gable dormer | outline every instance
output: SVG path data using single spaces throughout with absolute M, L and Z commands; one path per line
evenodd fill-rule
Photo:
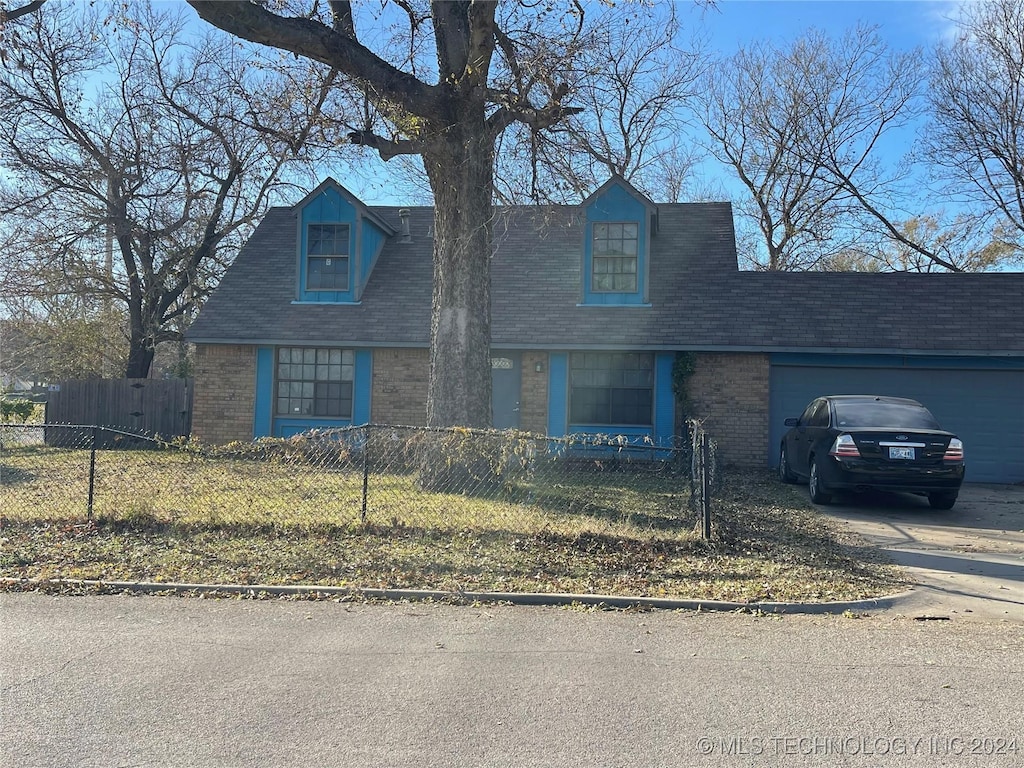
M 350 192 L 332 178 L 328 178 L 294 207 L 297 212 L 297 271 L 296 298 L 299 303 L 358 303 L 387 238 L 396 235 L 394 228 L 370 210 Z
M 651 201 L 621 177 L 616 175 L 611 178 L 582 203 L 585 218 L 581 293 L 583 305 L 648 305 L 650 239 L 656 230 L 657 208 Z

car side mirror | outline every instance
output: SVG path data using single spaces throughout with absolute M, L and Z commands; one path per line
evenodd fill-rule
M 799 418 L 786 418 L 783 424 L 787 427 L 794 427 L 799 426 Z

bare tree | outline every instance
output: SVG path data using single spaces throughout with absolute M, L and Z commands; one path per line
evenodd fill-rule
M 898 175 L 884 173 L 878 159 L 878 145 L 889 132 L 905 125 L 916 116 L 914 100 L 920 77 L 919 52 L 891 53 L 872 27 L 860 26 L 835 41 L 819 30 L 811 30 L 784 48 L 762 43 L 743 50 L 713 69 L 700 115 L 711 139 L 710 149 L 719 160 L 732 167 L 751 196 L 739 206 L 740 212 L 756 221 L 764 239 L 768 257 L 755 263 L 766 270 L 819 268 L 857 244 L 864 227 L 864 215 L 885 217 L 883 201 L 892 191 Z
M 7 319 L 0 319 L 0 364 L 4 373 L 35 382 L 46 382 L 104 377 L 113 365 L 124 361 L 127 349 L 115 330 L 124 318 L 114 309 L 107 309 L 101 306 L 83 306 L 74 300 L 83 298 L 66 294 L 52 297 L 41 308 L 34 306 L 32 311 Z
M 1024 0 L 987 0 L 963 5 L 957 22 L 959 29 L 955 42 L 939 47 L 933 64 L 929 96 L 931 123 L 925 134 L 925 152 L 944 184 L 943 191 L 952 198 L 964 202 L 977 217 L 976 227 L 996 220 L 997 235 L 1019 257 L 1024 249 L 1024 60 Z
M 843 89 L 867 42 L 865 29 L 845 41 L 850 50 L 832 43 L 823 33 L 812 31 L 784 50 L 766 43 L 752 45 L 717 63 L 707 75 L 698 116 L 709 136 L 708 149 L 719 161 L 733 169 L 749 196 L 736 205 L 741 216 L 755 223 L 763 238 L 765 257 L 752 259 L 755 268 L 771 270 L 808 269 L 842 249 L 836 233 L 855 208 L 853 198 L 836 184 L 824 162 L 839 137 L 817 126 L 816 111 L 842 101 Z
M 0 26 L 36 11 L 42 6 L 45 0 L 32 0 L 22 5 L 8 9 L 6 2 L 0 4 Z
M 127 343 L 123 333 L 126 318 L 123 311 L 87 291 L 78 290 L 62 259 L 37 257 L 49 252 L 51 232 L 42 220 L 22 227 L 18 219 L 7 217 L 0 231 L 0 287 L 0 362 L 4 371 L 32 381 L 50 381 L 68 378 L 95 378 L 122 370 L 127 358 Z
M 471 0 L 383 3 L 377 19 L 360 18 L 360 8 L 347 0 L 307 4 L 302 11 L 291 12 L 289 3 L 273 6 L 241 0 L 188 0 L 202 18 L 238 36 L 328 64 L 342 73 L 344 88 L 365 98 L 366 121 L 351 132 L 353 141 L 376 150 L 384 160 L 405 154 L 418 155 L 430 184 L 435 210 L 433 305 L 427 416 L 429 424 L 482 426 L 490 423 L 490 265 L 496 141 L 507 128 L 518 123 L 538 135 L 580 110 L 570 105 L 574 72 L 595 30 L 586 5 L 569 0 L 540 3 Z M 376 40 L 374 30 L 395 19 L 402 20 L 401 34 L 389 27 L 386 40 Z
M 877 232 L 874 237 L 866 234 L 859 245 L 845 249 L 820 263 L 819 268 L 828 271 L 869 271 L 924 272 L 944 271 L 981 272 L 1008 264 L 1014 256 L 1014 248 L 1007 243 L 997 227 L 994 237 L 976 229 L 976 217 L 963 213 L 951 219 L 929 214 L 922 214 L 894 224 L 906 242 L 914 243 L 916 247 L 911 247 L 883 232 Z M 924 253 L 940 255 L 941 263 L 931 256 Z
M 5 293 L 10 297 L 18 275 L 47 274 L 57 276 L 50 284 L 37 283 L 36 295 L 45 288 L 99 298 L 104 306 L 123 306 L 128 350 L 124 376 L 146 377 L 159 343 L 180 341 L 181 330 L 212 287 L 242 239 L 274 198 L 290 188 L 281 178 L 307 145 L 331 75 L 326 69 L 307 79 L 268 76 L 230 37 L 187 37 L 182 14 L 155 11 L 148 5 L 129 5 L 122 18 L 105 15 L 97 9 L 47 3 L 39 12 L 17 20 L 22 44 L 0 72 L 0 141 L 4 179 L 0 189 L 0 228 L 21 231 L 4 257 L 23 268 L 5 274 Z M 274 126 L 258 125 L 260 114 L 273 114 Z
M 511 129 L 501 140 L 497 173 L 498 197 L 504 201 L 537 200 L 563 202 L 578 201 L 580 193 L 593 190 L 611 175 L 619 175 L 658 201 L 676 201 L 685 195 L 691 171 L 703 157 L 703 151 L 688 139 L 689 102 L 694 98 L 703 69 L 706 41 L 694 33 L 685 41 L 674 5 L 658 7 L 657 23 L 650 23 L 645 10 L 631 4 L 607 9 L 568 75 L 574 103 L 582 109 L 544 132 Z
M 0 0 L 0 66 L 5 66 L 9 57 L 9 52 L 21 46 L 17 30 L 11 22 L 35 12 L 40 9 L 47 0 L 32 0 L 23 4 L 10 7 L 6 0 Z

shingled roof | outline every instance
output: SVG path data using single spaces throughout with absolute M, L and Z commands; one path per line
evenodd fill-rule
M 649 306 L 580 306 L 583 211 L 578 207 L 496 208 L 492 281 L 492 340 L 494 347 L 540 349 L 685 349 L 715 351 L 839 352 L 970 355 L 1024 355 L 1024 273 L 771 273 L 738 271 L 731 208 L 727 203 L 658 204 L 658 230 L 651 240 Z M 430 207 L 409 208 L 412 243 L 388 240 L 358 305 L 296 304 L 296 208 L 272 208 L 233 263 L 188 333 L 189 341 L 203 343 L 418 347 L 429 344 L 433 213 Z M 399 232 L 399 207 L 369 207 L 371 211 Z

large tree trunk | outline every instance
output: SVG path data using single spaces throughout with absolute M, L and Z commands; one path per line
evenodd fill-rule
M 154 358 L 155 350 L 149 345 L 147 340 L 143 340 L 138 344 L 133 338 L 130 343 L 129 353 L 124 378 L 148 378 L 151 366 Z
M 155 350 L 152 341 L 144 332 L 142 322 L 137 312 L 131 312 L 130 317 L 130 327 L 128 356 L 124 378 L 148 378 L 155 354 Z
M 422 155 L 434 195 L 435 221 L 433 252 L 434 265 L 430 367 L 427 408 L 428 426 L 488 428 L 491 420 L 490 313 L 490 264 L 492 221 L 493 140 L 483 124 L 483 108 L 481 104 L 477 122 L 466 118 L 466 108 L 445 134 L 446 139 Z M 422 488 L 449 493 L 472 493 L 489 484 L 491 460 L 485 447 L 458 435 L 431 434 L 422 447 L 419 480 Z
M 465 117 L 449 131 L 442 146 L 424 154 L 424 163 L 434 195 L 435 225 L 433 252 L 434 270 L 427 419 L 429 426 L 489 427 L 491 420 L 490 322 L 490 269 L 492 217 L 493 139 L 483 123 L 482 104 L 476 119 Z

